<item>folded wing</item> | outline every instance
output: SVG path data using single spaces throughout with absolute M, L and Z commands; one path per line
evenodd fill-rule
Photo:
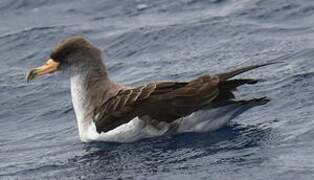
M 98 132 L 107 132 L 131 120 L 135 117 L 140 117 L 147 116 L 158 121 L 171 122 L 181 117 L 188 115 L 206 105 L 218 96 L 219 92 L 218 87 L 219 78 L 215 76 L 213 77 L 206 75 L 189 82 L 162 82 L 152 83 L 134 88 L 124 89 L 120 90 L 117 94 L 105 102 L 94 111 L 94 121 Z
M 202 76 L 194 80 L 187 82 L 160 82 L 152 83 L 134 88 L 128 88 L 122 89 L 115 95 L 94 110 L 94 120 L 96 127 L 98 133 L 109 131 L 131 120 L 135 117 L 147 117 L 156 121 L 170 123 L 181 117 L 186 116 L 210 104 L 221 105 L 236 101 L 229 101 L 235 98 L 232 92 L 239 86 L 246 84 L 255 84 L 257 81 L 253 79 L 229 79 L 239 74 L 261 67 L 272 64 L 274 63 L 268 63 L 260 65 L 249 66 L 225 73 L 214 75 L 212 76 L 208 75 Z

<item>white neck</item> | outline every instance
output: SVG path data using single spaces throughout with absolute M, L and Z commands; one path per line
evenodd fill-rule
M 93 116 L 92 112 L 98 104 L 96 103 L 104 102 L 109 98 L 115 95 L 122 87 L 112 82 L 105 76 L 103 76 L 99 78 L 93 80 L 86 74 L 77 74 L 72 76 L 71 77 L 71 90 L 72 102 L 74 109 L 77 121 L 79 133 L 81 140 L 88 139 L 86 137 L 95 124 L 93 122 L 92 116 Z M 93 84 L 92 86 L 88 86 L 87 83 L 91 83 L 92 80 Z
M 92 121 L 92 119 L 86 119 L 87 112 L 88 113 L 86 108 L 85 108 L 87 92 L 83 85 L 84 81 L 83 77 L 79 75 L 76 75 L 71 77 L 71 90 L 72 102 L 76 117 L 78 125 L 79 134 L 81 139 L 84 139 L 84 135 L 90 125 Z

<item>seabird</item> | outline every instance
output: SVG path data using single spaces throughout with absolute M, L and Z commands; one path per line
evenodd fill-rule
M 246 84 L 254 84 L 258 81 L 254 79 L 230 79 L 237 75 L 257 68 L 272 64 L 270 63 L 248 66 L 224 73 L 211 75 L 207 74 L 188 81 L 172 81 L 154 82 L 135 87 L 130 87 L 124 86 L 112 81 L 109 77 L 105 65 L 102 60 L 102 55 L 101 50 L 96 47 L 90 42 L 84 38 L 79 36 L 73 36 L 65 39 L 59 43 L 50 55 L 50 57 L 43 66 L 33 69 L 27 74 L 26 79 L 29 81 L 39 76 L 57 71 L 62 71 L 67 72 L 70 76 L 72 102 L 77 120 L 80 139 L 84 142 L 99 141 L 124 142 L 130 142 L 149 137 L 186 132 L 207 132 L 215 130 L 225 125 L 235 116 L 252 107 L 265 104 L 270 100 L 266 97 L 257 98 L 246 100 L 237 100 L 233 92 L 240 86 Z

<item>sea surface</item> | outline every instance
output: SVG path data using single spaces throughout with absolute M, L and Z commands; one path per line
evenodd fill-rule
M 0 0 L 0 179 L 40 179 L 167 179 L 183 180 L 187 179 L 236 180 L 262 180 L 266 179 L 287 180 L 314 180 L 314 0 L 116 0 L 100 0 L 96 1 L 80 0 L 73 1 L 55 0 Z M 26 84 L 25 75 L 28 70 L 44 63 L 55 44 L 62 39 L 72 35 L 81 35 L 89 39 L 104 51 L 104 59 L 111 77 L 117 82 L 129 85 L 140 85 L 151 81 L 166 80 L 188 80 L 203 74 L 222 72 L 236 67 L 275 61 L 284 62 L 241 75 L 242 77 L 261 79 L 260 84 L 240 87 L 238 94 L 241 98 L 268 96 L 273 100 L 266 105 L 251 109 L 237 117 L 227 126 L 215 132 L 198 134 L 193 133 L 147 139 L 128 144 L 108 143 L 82 143 L 79 138 L 76 121 L 71 102 L 69 80 L 61 74 L 50 75 Z

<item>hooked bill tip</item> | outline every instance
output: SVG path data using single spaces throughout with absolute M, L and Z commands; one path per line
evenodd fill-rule
M 36 77 L 36 73 L 35 70 L 33 70 L 29 71 L 26 75 L 26 79 L 27 83 L 30 83 L 28 82 Z

